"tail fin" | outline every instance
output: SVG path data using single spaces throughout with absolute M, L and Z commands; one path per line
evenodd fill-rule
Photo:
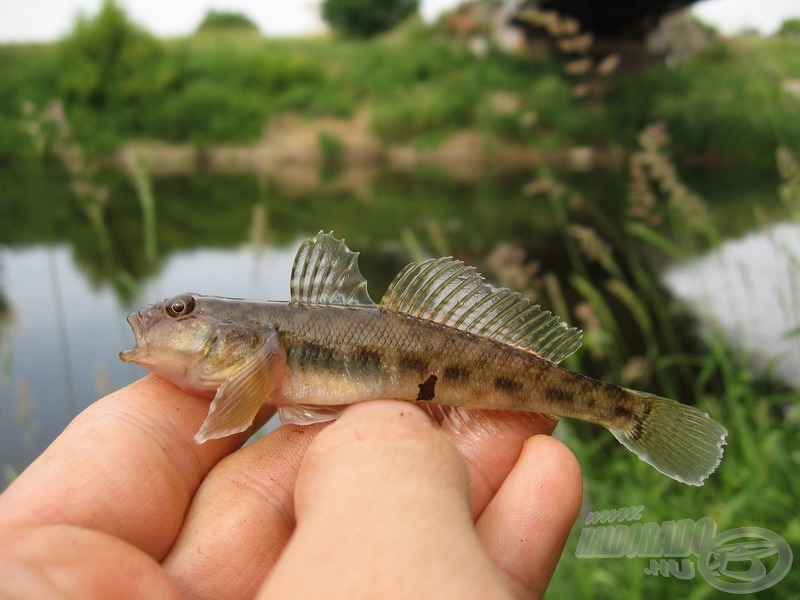
M 700 486 L 721 462 L 727 432 L 725 428 L 699 409 L 671 400 L 632 390 L 627 390 L 639 399 L 629 425 L 624 428 L 608 428 L 621 443 L 659 471 L 676 480 L 691 485 Z

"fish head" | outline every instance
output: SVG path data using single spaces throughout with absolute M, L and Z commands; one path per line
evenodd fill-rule
M 225 328 L 225 322 L 204 307 L 203 297 L 196 294 L 184 293 L 144 307 L 130 314 L 127 319 L 135 337 L 134 348 L 122 351 L 119 355 L 123 361 L 138 364 L 190 392 L 211 397 L 222 380 L 228 367 L 239 359 L 242 352 L 239 348 L 230 348 L 230 336 L 220 335 L 220 330 Z

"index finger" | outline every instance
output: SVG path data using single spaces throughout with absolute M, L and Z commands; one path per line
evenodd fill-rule
M 184 392 L 167 381 L 150 375 L 98 401 L 80 414 L 38 459 L 19 476 L 0 497 L 0 513 L 6 527 L 68 524 L 100 531 L 125 540 L 159 560 L 165 555 L 175 539 L 190 501 L 203 478 L 216 463 L 243 443 L 252 431 L 197 445 L 192 438 L 208 411 L 208 402 Z M 264 423 L 271 409 L 265 408 L 257 421 Z

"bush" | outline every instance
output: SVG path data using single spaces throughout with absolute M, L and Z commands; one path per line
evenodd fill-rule
M 198 33 L 202 32 L 228 30 L 235 30 L 239 31 L 244 30 L 259 31 L 258 26 L 249 18 L 243 14 L 236 12 L 216 11 L 212 9 L 207 12 L 203 20 L 197 30 Z
M 778 31 L 778 35 L 786 37 L 791 37 L 800 38 L 800 18 L 791 18 L 784 21 Z
M 97 111 L 136 110 L 142 103 L 166 90 L 174 79 L 174 74 L 170 68 L 163 45 L 154 37 L 129 21 L 123 10 L 111 0 L 105 0 L 99 13 L 92 19 L 80 17 L 71 35 L 62 42 L 58 49 L 59 69 L 59 87 L 68 107 L 82 107 Z
M 421 84 L 388 97 L 375 105 L 371 122 L 372 129 L 385 140 L 406 142 L 417 136 L 446 133 L 474 124 L 475 112 L 479 97 L 476 91 L 460 82 L 450 82 L 451 86 L 442 86 Z
M 394 27 L 417 11 L 418 0 L 324 0 L 322 7 L 322 15 L 324 20 L 334 29 L 352 37 L 370 37 Z
M 150 115 L 148 125 L 150 130 L 159 132 L 159 137 L 170 141 L 191 142 L 201 145 L 222 141 L 245 142 L 254 140 L 260 133 L 266 120 L 267 112 L 266 94 L 248 90 L 240 90 L 235 93 L 213 81 L 201 80 L 192 83 L 180 93 L 165 99 L 156 112 Z

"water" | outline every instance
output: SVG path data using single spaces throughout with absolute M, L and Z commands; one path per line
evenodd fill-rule
M 689 305 L 706 326 L 720 329 L 733 347 L 747 355 L 749 362 L 783 380 L 787 384 L 800 389 L 800 268 L 800 225 L 796 223 L 778 223 L 740 238 L 727 241 L 714 251 L 670 268 L 664 275 L 664 281 L 676 297 Z
M 0 406 L 0 464 L 10 465 L 17 471 L 30 462 L 64 427 L 75 414 L 103 395 L 140 377 L 146 372 L 142 368 L 124 363 L 117 358 L 119 351 L 133 345 L 133 336 L 124 318 L 132 306 L 116 297 L 110 285 L 92 288 L 76 267 L 70 249 L 64 246 L 36 246 L 3 253 L 3 282 L 10 313 L 2 327 L 2 352 L 6 357 L 0 391 L 2 402 Z M 207 294 L 287 300 L 292 260 L 299 244 L 299 240 L 284 247 L 263 249 L 257 253 L 238 250 L 201 250 L 177 253 L 169 258 L 157 276 L 147 282 L 135 303 L 147 303 L 182 291 L 197 290 Z
M 105 174 L 102 179 L 110 195 L 100 228 L 93 226 L 82 204 L 70 193 L 67 178 L 57 169 L 40 166 L 0 170 L 0 355 L 0 465 L 7 479 L 30 463 L 80 410 L 105 394 L 141 376 L 144 370 L 121 362 L 116 355 L 134 342 L 124 316 L 138 306 L 184 291 L 225 296 L 287 300 L 291 263 L 300 241 L 322 229 L 333 231 L 361 253 L 360 264 L 377 299 L 397 271 L 410 260 L 432 255 L 452 254 L 472 262 L 485 256 L 501 241 L 521 245 L 549 271 L 565 271 L 567 260 L 546 199 L 527 197 L 522 190 L 530 175 L 499 179 L 484 176 L 468 183 L 453 181 L 428 172 L 411 176 L 379 175 L 357 193 L 343 191 L 334 181 L 315 190 L 288 194 L 256 176 L 211 176 L 202 174 L 154 181 L 156 231 L 146 232 L 134 187 L 124 176 Z M 741 235 L 744 222 L 752 223 L 753 197 L 773 199 L 763 207 L 768 214 L 777 203 L 774 176 L 752 177 L 746 183 L 723 184 L 730 177 L 702 176 L 694 186 L 715 210 L 724 211 L 735 235 Z M 613 221 L 624 207 L 625 172 L 558 175 Z M 146 257 L 148 235 L 156 237 L 156 258 Z M 689 300 L 693 298 L 678 285 L 674 293 Z M 693 299 L 712 309 L 707 297 Z M 761 312 L 774 317 L 778 313 L 772 308 Z

